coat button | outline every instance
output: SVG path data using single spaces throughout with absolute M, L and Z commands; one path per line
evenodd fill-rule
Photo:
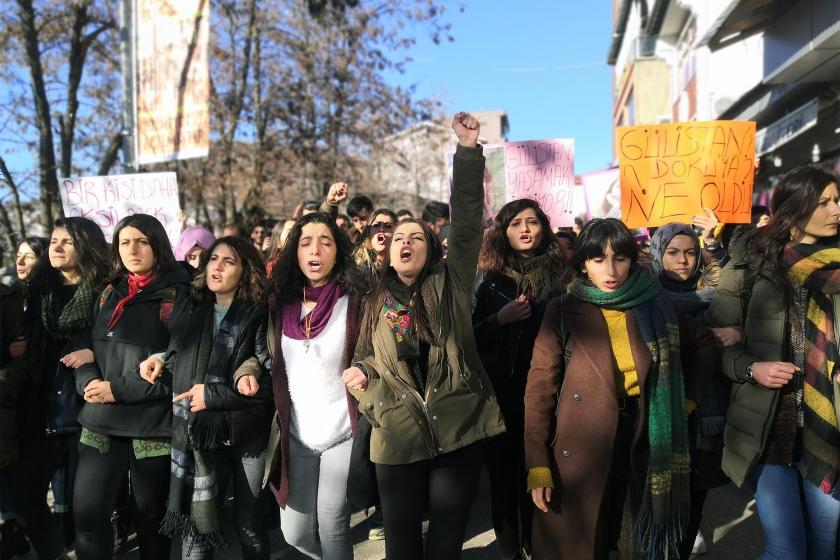
M 564 450 L 562 452 L 563 457 L 566 458 L 571 458 L 572 453 L 570 452 L 572 451 Z
M 401 397 L 403 399 L 407 398 L 406 397 L 406 394 L 402 394 Z
M 433 420 L 437 420 L 438 418 L 437 416 L 433 416 Z
M 582 402 L 582 396 L 579 394 L 575 394 L 573 397 L 575 402 L 580 403 Z
M 368 403 L 366 406 L 366 407 L 368 410 L 372 410 L 374 407 L 373 403 Z M 381 403 L 380 404 L 381 406 Z

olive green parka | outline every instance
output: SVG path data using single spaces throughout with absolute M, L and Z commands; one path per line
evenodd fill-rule
M 484 159 L 481 146 L 471 149 L 459 145 L 454 158 L 454 185 L 451 197 L 451 225 L 448 240 L 448 257 L 418 287 L 425 302 L 437 302 L 437 313 L 449 319 L 440 321 L 441 325 L 449 325 L 448 332 L 442 333 L 443 345 L 431 345 L 425 392 L 421 394 L 406 364 L 398 360 L 394 335 L 384 317 L 384 306 L 378 308 L 379 318 L 374 324 L 373 332 L 362 332 L 357 347 L 355 361 L 369 376 L 366 391 L 352 390 L 359 403 L 359 409 L 372 424 L 370 458 L 375 463 L 398 465 L 430 459 L 504 432 L 505 426 L 493 389 L 478 357 L 472 327 L 472 290 L 482 238 L 483 186 Z M 368 325 L 367 311 L 362 325 Z
M 747 258 L 747 245 L 753 236 L 745 235 L 731 252 L 731 259 L 722 272 L 715 296 L 705 316 L 708 327 L 735 327 L 742 331 L 742 340 L 739 344 L 724 348 L 722 356 L 722 372 L 732 383 L 724 436 L 722 470 L 736 485 L 741 486 L 763 453 L 773 421 L 780 393 L 778 389 L 769 389 L 748 379 L 746 375 L 747 367 L 755 362 L 774 361 L 790 361 L 788 354 L 789 338 L 788 315 L 783 296 L 771 281 L 766 271 Z M 833 296 L 834 317 L 840 317 L 840 296 Z

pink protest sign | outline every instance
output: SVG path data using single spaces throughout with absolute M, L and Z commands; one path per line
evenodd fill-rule
M 492 219 L 505 203 L 524 198 L 536 200 L 550 219 L 552 227 L 565 227 L 573 225 L 575 213 L 575 199 L 576 193 L 574 173 L 574 141 L 570 139 L 552 139 L 488 145 L 482 146 L 485 157 L 484 188 L 485 192 L 484 217 L 485 225 L 489 224 Z M 447 152 L 451 188 L 453 150 Z
M 509 142 L 505 144 L 505 173 L 508 201 L 526 198 L 536 200 L 550 219 L 552 227 L 565 227 L 573 225 L 575 204 L 574 151 L 574 139 L 550 139 L 519 142 Z
M 162 173 L 151 173 L 59 179 L 59 188 L 65 215 L 69 217 L 85 217 L 92 220 L 100 226 L 107 240 L 111 241 L 116 223 L 127 215 L 143 213 L 156 217 L 163 225 L 172 244 L 176 243 L 180 234 L 180 224 L 177 218 L 180 209 L 176 175 L 173 171 Z

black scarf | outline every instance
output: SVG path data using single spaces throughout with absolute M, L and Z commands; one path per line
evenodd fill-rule
M 77 285 L 72 298 L 62 308 L 62 302 L 57 293 L 60 287 L 46 290 L 41 294 L 41 323 L 46 332 L 55 340 L 64 342 L 68 340 L 76 333 L 91 327 L 93 319 L 93 303 L 96 294 L 87 282 L 83 282 Z
M 217 495 L 225 490 L 218 487 L 210 452 L 219 448 L 223 443 L 233 438 L 225 411 L 204 410 L 198 413 L 191 413 L 189 398 L 173 404 L 172 471 L 167 512 L 160 531 L 170 536 L 182 534 L 191 538 L 193 542 L 205 543 L 216 548 L 224 546 Z M 249 304 L 235 301 L 227 311 L 214 338 L 212 333 L 214 308 L 212 303 L 197 304 L 184 318 L 179 317 L 173 327 L 186 330 L 194 336 L 186 335 L 179 350 L 178 360 L 185 360 L 189 367 L 176 366 L 173 378 L 173 392 L 179 394 L 188 391 L 196 384 L 211 383 L 231 383 L 235 368 L 229 366 Z

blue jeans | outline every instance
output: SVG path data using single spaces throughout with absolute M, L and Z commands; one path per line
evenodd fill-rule
M 758 464 L 750 474 L 755 496 L 758 513 L 765 537 L 765 552 L 760 558 L 764 560 L 785 560 L 796 559 L 819 560 L 833 560 L 835 556 L 836 535 L 840 518 L 840 501 L 825 493 L 808 481 L 803 479 L 795 467 L 769 464 Z

